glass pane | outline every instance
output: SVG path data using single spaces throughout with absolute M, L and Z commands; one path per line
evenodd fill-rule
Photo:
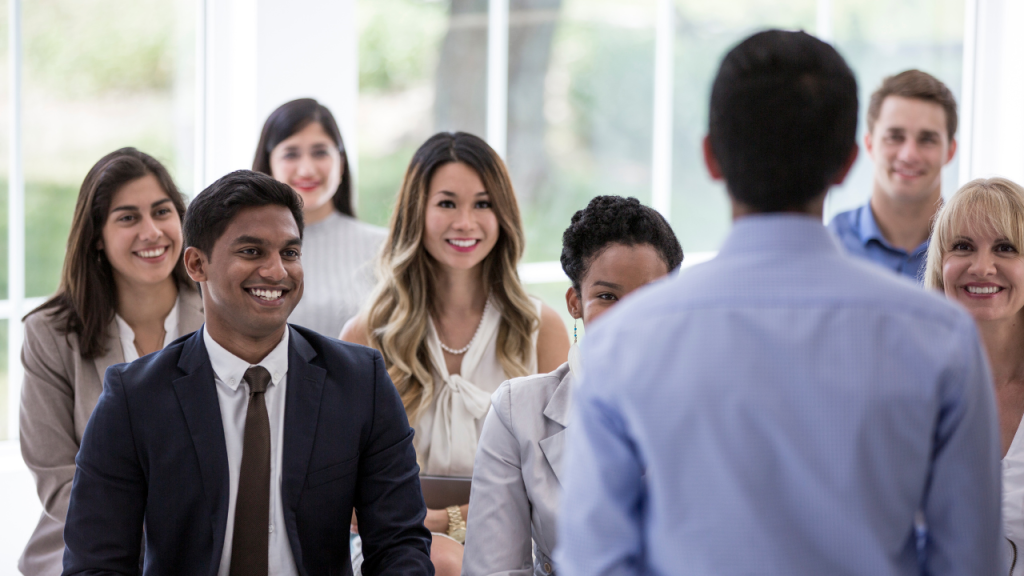
M 459 59 L 480 51 L 480 46 L 486 46 L 486 2 L 425 2 L 421 0 L 359 0 L 357 5 L 359 22 L 358 213 L 360 219 L 382 226 L 387 225 L 405 169 L 415 149 L 437 129 L 467 129 L 482 134 L 482 128 L 464 120 L 456 111 L 455 96 L 465 107 L 463 115 L 482 118 L 484 103 L 482 92 L 473 97 L 462 91 L 452 89 L 452 76 L 461 72 Z M 446 66 L 437 66 L 442 51 L 455 54 Z M 467 80 L 466 86 L 475 85 Z
M 10 66 L 8 46 L 8 15 L 9 5 L 7 0 L 0 0 L 0 79 L 0 137 L 0 300 L 8 298 L 8 197 L 7 193 L 9 181 L 9 134 L 10 111 L 10 84 L 9 80 Z M 1 348 L 0 354 L 6 354 L 6 348 Z M 0 390 L 5 396 L 6 390 Z
M 9 433 L 10 418 L 12 411 L 8 396 L 8 357 L 7 353 L 9 320 L 0 320 L 0 441 L 9 439 Z
M 835 44 L 857 74 L 860 103 L 860 122 L 858 140 L 861 145 L 861 153 L 845 184 L 833 190 L 826 205 L 826 222 L 835 214 L 863 204 L 870 196 L 873 184 L 873 164 L 862 145 L 866 130 L 866 112 L 870 96 L 880 85 L 883 78 L 914 67 L 933 75 L 947 85 L 959 102 L 961 90 L 964 19 L 965 9 L 964 0 L 878 0 L 867 2 L 856 0 L 834 0 Z M 959 156 L 955 156 L 942 172 L 942 193 L 947 197 L 958 189 Z M 913 21 L 913 27 L 897 24 Z
M 558 260 L 561 249 L 561 236 L 575 211 L 584 208 L 591 197 L 604 194 L 632 196 L 650 204 L 655 1 L 569 0 L 512 1 L 510 20 L 508 163 L 519 198 L 527 234 L 526 262 Z M 557 310 L 565 309 L 564 298 L 549 303 Z
M 89 168 L 102 156 L 120 147 L 134 146 L 164 162 L 182 191 L 190 195 L 192 186 L 195 26 L 194 2 L 187 0 L 42 0 L 23 3 L 24 45 L 23 131 L 26 201 L 27 260 L 26 293 L 28 297 L 50 295 L 57 287 L 72 216 L 80 184 Z
M 677 0 L 675 58 L 673 179 L 671 222 L 686 254 L 717 250 L 730 228 L 730 213 L 728 197 L 723 186 L 710 180 L 703 163 L 702 142 L 708 127 L 708 108 L 712 82 L 723 57 L 739 41 L 760 29 L 775 28 L 814 30 L 817 0 L 739 0 L 727 2 L 705 2 L 701 0 Z

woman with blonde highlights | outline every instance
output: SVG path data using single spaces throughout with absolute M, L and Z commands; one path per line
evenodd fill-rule
M 925 286 L 943 291 L 947 297 L 961 303 L 974 317 L 991 365 L 999 413 L 999 423 L 1003 454 L 1003 518 L 1011 575 L 1024 576 L 1024 562 L 1017 556 L 1024 541 L 1024 434 L 1021 423 L 1024 412 L 1024 237 L 1024 188 L 1006 178 L 977 179 L 963 186 L 939 212 L 933 229 L 925 273 Z
M 520 282 L 516 268 L 524 249 L 524 237 L 519 210 L 506 168 L 496 153 L 481 138 L 465 133 L 440 133 L 430 138 L 415 153 L 404 177 L 377 272 L 379 281 L 365 311 L 346 325 L 341 338 L 380 349 L 416 432 L 415 444 L 422 474 L 471 477 L 480 431 L 490 403 L 490 395 L 508 378 L 552 371 L 566 360 L 569 346 L 566 328 L 554 310 L 527 295 Z M 464 523 L 469 503 L 446 510 L 428 510 L 425 523 L 434 533 L 447 533 L 461 540 L 460 517 Z

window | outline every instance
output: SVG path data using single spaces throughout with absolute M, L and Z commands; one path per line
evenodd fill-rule
M 8 263 L 8 241 L 5 233 L 0 251 L 0 297 L 5 298 L 2 316 L 10 330 L 2 330 L 0 338 L 12 343 L 6 356 L 0 356 L 0 439 L 15 435 L 20 383 L 20 318 L 58 288 L 68 233 L 80 185 L 89 168 L 106 153 L 125 146 L 134 146 L 164 162 L 184 194 L 192 194 L 193 136 L 196 3 L 189 0 L 42 0 L 20 3 L 20 17 L 5 22 L 8 33 L 20 36 L 20 51 L 14 54 L 21 71 L 19 82 L 4 89 L 5 105 L 20 117 L 20 132 L 16 134 L 23 185 L 8 187 L 13 173 L 7 155 L 3 155 L 4 202 L 0 203 L 0 225 L 7 227 L 10 195 L 17 195 L 23 203 L 24 263 Z M 8 374 L 19 382 L 8 385 Z M 16 90 L 19 98 L 12 98 L 10 89 Z M 4 148 L 13 140 L 5 137 Z
M 716 251 L 730 228 L 729 203 L 723 187 L 706 176 L 700 144 L 706 130 L 710 85 L 725 52 L 744 37 L 763 28 L 805 29 L 832 41 L 858 75 L 861 104 L 861 139 L 868 98 L 884 77 L 915 66 L 936 75 L 960 95 L 965 0 L 734 0 L 726 3 L 695 0 L 358 0 L 360 83 L 359 189 L 361 217 L 385 226 L 402 176 L 413 151 L 434 131 L 459 129 L 488 136 L 487 111 L 504 103 L 488 91 L 488 74 L 507 74 L 505 140 L 491 144 L 504 149 L 527 229 L 527 248 L 521 275 L 530 292 L 542 298 L 571 324 L 563 299 L 568 285 L 557 262 L 562 234 L 573 213 L 598 194 L 633 196 L 665 213 L 684 247 L 686 265 L 706 259 Z M 862 154 L 846 184 L 830 193 L 825 218 L 864 202 L 871 192 L 871 160 Z M 488 25 L 494 21 L 508 23 L 507 70 L 495 71 L 488 67 Z M 944 189 L 948 194 L 957 188 L 957 159 L 944 172 Z M 896 24 L 914 20 L 915 27 Z

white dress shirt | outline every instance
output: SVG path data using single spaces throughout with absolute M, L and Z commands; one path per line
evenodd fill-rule
M 119 315 L 115 313 L 115 320 L 118 327 L 118 334 L 125 363 L 129 363 L 137 360 L 140 356 L 135 345 L 135 335 L 133 330 L 127 322 Z M 179 337 L 178 326 L 180 295 L 165 319 L 164 324 L 165 336 L 162 344 L 161 349 L 165 347 Z
M 218 576 L 229 576 L 230 568 L 235 512 L 245 425 L 249 395 L 249 385 L 243 381 L 244 374 L 252 365 L 227 351 L 210 336 L 204 327 L 203 336 L 214 374 L 224 432 L 229 474 L 229 500 L 224 542 Z M 281 490 L 282 440 L 283 436 L 287 379 L 289 331 L 286 329 L 280 342 L 258 365 L 268 369 L 272 381 L 264 393 L 270 425 L 270 441 L 271 453 L 270 478 L 268 574 L 272 576 L 289 576 L 298 574 L 285 527 Z

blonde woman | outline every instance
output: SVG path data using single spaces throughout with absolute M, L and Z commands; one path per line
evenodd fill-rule
M 1006 178 L 976 179 L 963 186 L 939 212 L 934 226 L 926 264 L 925 286 L 943 291 L 947 297 L 961 303 L 974 317 L 987 352 L 995 386 L 1003 459 L 1003 520 L 1011 576 L 1024 576 L 1024 564 L 1020 556 L 1024 542 L 1024 434 L 1021 423 L 1024 412 L 1024 237 L 1024 188 Z
M 565 326 L 554 310 L 526 294 L 519 280 L 516 267 L 524 250 L 524 236 L 518 206 L 506 168 L 497 154 L 481 138 L 465 133 L 440 133 L 430 138 L 414 153 L 400 191 L 377 272 L 379 281 L 365 311 L 345 325 L 341 338 L 380 350 L 416 432 L 415 445 L 422 474 L 471 477 L 479 435 L 490 404 L 490 396 L 505 379 L 552 371 L 567 360 L 569 341 Z M 468 503 L 445 510 L 429 510 L 424 524 L 433 532 L 460 537 L 459 525 L 468 517 Z M 451 547 L 435 537 L 434 556 Z M 451 563 L 461 567 L 461 546 Z

